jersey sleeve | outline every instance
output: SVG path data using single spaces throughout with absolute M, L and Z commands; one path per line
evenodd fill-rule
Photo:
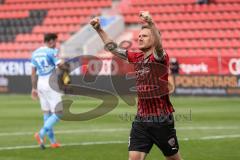
M 55 48 L 54 50 L 53 48 L 53 52 L 54 56 L 58 56 L 59 52 L 59 50 Z
M 57 66 L 59 63 L 60 65 L 61 59 L 58 58 L 58 50 L 54 49 L 53 48 L 49 55 L 50 58 L 53 63 Z
M 137 53 L 135 52 L 130 52 L 128 49 L 127 51 L 127 56 L 128 62 L 133 63 L 137 61 L 136 56 Z

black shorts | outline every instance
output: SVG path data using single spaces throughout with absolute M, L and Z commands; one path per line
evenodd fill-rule
M 128 151 L 136 151 L 148 153 L 151 149 L 154 143 L 161 150 L 165 156 L 171 156 L 177 153 L 179 149 L 178 140 L 177 141 L 176 131 L 174 128 L 174 120 L 166 122 L 159 122 L 161 123 L 155 122 L 150 122 L 136 121 L 136 118 L 135 120 L 132 124 L 132 128 L 130 133 Z

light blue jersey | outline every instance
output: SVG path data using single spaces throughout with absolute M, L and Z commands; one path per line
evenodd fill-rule
M 34 66 L 37 70 L 37 74 L 40 76 L 43 76 L 51 74 L 57 65 L 58 64 L 60 63 L 60 59 L 57 58 L 58 50 L 56 49 L 45 47 L 41 47 L 37 49 L 32 53 L 32 56 L 31 61 L 33 68 Z

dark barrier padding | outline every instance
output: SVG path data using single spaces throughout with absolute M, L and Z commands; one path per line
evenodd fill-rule
M 219 96 L 227 96 L 240 95 L 240 76 L 227 75 L 197 76 L 183 75 L 179 75 L 174 77 L 174 82 L 175 88 L 174 95 L 198 95 Z M 81 76 L 72 76 L 72 84 L 87 87 L 94 89 L 105 91 L 113 93 L 117 95 L 121 95 L 135 94 L 134 88 L 135 86 L 135 79 L 128 79 L 124 76 L 96 76 L 98 77 L 88 76 L 85 77 Z M 0 93 L 22 93 L 26 94 L 31 92 L 31 81 L 30 76 L 0 76 Z
M 29 93 L 30 95 L 31 87 L 31 81 L 30 76 L 8 76 L 4 77 L 0 77 L 0 93 Z

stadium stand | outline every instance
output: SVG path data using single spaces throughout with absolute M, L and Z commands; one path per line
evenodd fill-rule
M 27 12 L 23 12 L 23 14 L 20 14 L 16 12 L 12 13 L 11 14 L 12 17 L 11 18 L 7 17 L 8 13 L 4 15 L 6 19 L 0 20 L 0 25 L 4 27 L 2 27 L 0 28 L 0 32 L 2 36 L 0 38 L 0 42 L 6 42 L 13 41 L 18 33 L 30 33 L 35 25 L 37 25 L 41 24 L 43 20 L 46 15 L 46 11 L 42 10 L 34 10 L 29 12 L 29 17 Z M 19 15 L 23 15 L 26 17 L 19 17 Z
M 240 0 L 215 0 L 208 4 L 201 5 L 197 4 L 195 0 L 186 0 L 182 1 L 176 0 L 153 0 L 149 1 L 143 0 L 130 0 L 130 2 L 122 1 L 121 8 L 121 12 L 125 18 L 125 22 L 129 25 L 136 25 L 139 21 L 138 13 L 142 10 L 149 10 L 153 15 L 153 17 L 157 23 L 158 27 L 162 31 L 163 44 L 170 55 L 175 57 L 182 56 L 227 56 L 231 55 L 240 56 Z M 131 29 L 126 32 L 132 32 L 134 41 L 135 40 L 136 42 L 139 30 L 137 29 Z M 135 42 L 131 49 L 137 49 Z
M 69 1 L 61 0 L 4 0 L 6 1 L 1 0 L 2 4 L 0 6 L 0 26 L 4 26 L 0 28 L 0 58 L 23 58 L 29 57 L 32 51 L 41 44 L 43 38 L 43 34 L 49 32 L 55 32 L 59 34 L 59 39 L 61 43 L 68 39 L 72 34 L 76 32 L 80 29 L 82 25 L 86 24 L 92 16 L 99 14 L 103 8 L 111 7 L 113 1 L 109 0 L 73 0 Z
M 133 41 L 132 50 L 137 48 L 136 42 L 140 26 L 136 26 L 139 22 L 138 12 L 142 10 L 149 10 L 153 15 L 153 17 L 162 33 L 163 42 L 164 46 L 170 55 L 175 57 L 180 56 L 229 56 L 229 54 L 240 56 L 240 0 L 212 0 L 210 4 L 198 5 L 195 0 L 186 0 L 182 1 L 178 0 L 121 0 L 119 6 L 120 12 L 124 17 L 127 29 L 123 35 L 131 33 Z M 102 8 L 112 8 L 112 0 L 73 0 L 69 1 L 61 0 L 0 0 L 0 26 L 4 26 L 0 28 L 0 57 L 15 58 L 29 57 L 31 51 L 37 47 L 41 43 L 44 32 L 57 32 L 61 43 L 65 41 L 87 23 L 92 16 L 100 14 Z

